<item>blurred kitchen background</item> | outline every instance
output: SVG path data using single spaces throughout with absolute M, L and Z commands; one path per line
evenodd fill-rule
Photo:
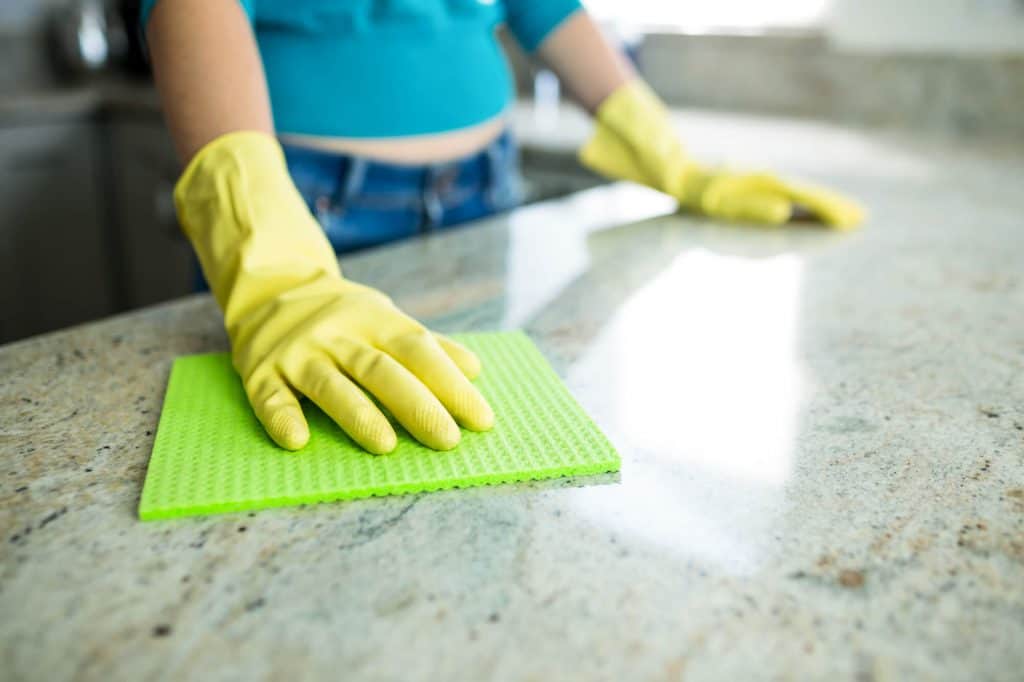
M 175 224 L 171 192 L 179 170 L 135 32 L 136 0 L 0 0 L 0 335 L 2 343 L 191 293 L 194 273 L 189 247 Z M 627 48 L 648 80 L 672 106 L 836 121 L 859 127 L 912 129 L 924 135 L 982 138 L 1021 150 L 1024 129 L 1024 0 L 587 0 L 588 7 Z M 512 118 L 523 147 L 523 171 L 531 202 L 559 196 L 600 183 L 574 163 L 573 148 L 585 133 L 586 119 L 568 105 L 553 74 L 538 70 L 510 43 L 520 97 Z

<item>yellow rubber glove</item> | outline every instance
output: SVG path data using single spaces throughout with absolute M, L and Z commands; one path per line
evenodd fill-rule
M 433 449 L 450 450 L 461 440 L 458 423 L 474 431 L 491 429 L 495 418 L 490 407 L 470 381 L 481 369 L 474 353 L 451 340 L 433 334 L 402 312 L 383 293 L 344 279 L 330 245 L 290 180 L 281 148 L 273 137 L 259 132 L 235 132 L 216 139 L 196 154 L 174 189 L 179 220 L 194 247 L 223 315 L 232 346 L 232 357 L 254 412 L 272 439 L 287 450 L 303 448 L 310 436 L 298 399 L 301 393 L 317 404 L 355 441 L 372 453 L 387 453 L 396 446 L 396 434 L 387 418 L 367 394 L 374 397 L 418 440 Z
M 811 185 L 786 182 L 769 173 L 740 173 L 704 167 L 689 159 L 673 128 L 667 108 L 641 80 L 634 80 L 615 91 L 598 107 L 595 133 L 579 152 L 579 158 L 585 166 L 607 177 L 634 181 L 662 191 L 676 198 L 683 208 L 713 217 L 778 225 L 787 222 L 798 212 L 803 212 L 828 225 L 841 229 L 851 229 L 863 220 L 864 210 L 855 202 L 829 190 Z

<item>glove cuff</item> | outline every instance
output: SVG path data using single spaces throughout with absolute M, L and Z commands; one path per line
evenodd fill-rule
M 596 111 L 598 130 L 591 142 L 581 152 L 581 159 L 590 167 L 607 175 L 634 180 L 641 178 L 644 183 L 678 198 L 686 193 L 682 185 L 690 183 L 687 176 L 692 166 L 672 123 L 668 109 L 648 85 L 640 79 L 635 79 L 620 87 L 603 101 Z M 606 173 L 605 168 L 627 168 L 631 171 Z M 617 144 L 609 143 L 612 138 L 618 140 Z
M 281 147 L 271 135 L 254 131 L 239 131 L 220 136 L 202 148 L 190 162 L 175 187 L 174 197 L 180 224 L 194 247 L 211 288 L 224 313 L 228 328 L 248 310 L 284 289 L 323 276 L 340 277 L 340 270 L 333 250 L 290 178 Z

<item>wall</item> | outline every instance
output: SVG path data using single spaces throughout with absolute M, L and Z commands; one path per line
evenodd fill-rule
M 46 25 L 48 17 L 54 8 L 66 4 L 68 0 L 0 0 L 0 65 L 0 95 L 15 91 L 52 86 L 56 81 L 47 43 Z
M 826 18 L 827 34 L 839 49 L 875 52 L 918 52 L 972 54 L 998 54 L 1003 53 L 1024 54 L 1024 0 L 834 0 Z
M 38 29 L 43 23 L 48 12 L 53 7 L 66 4 L 67 0 L 1 0 L 0 5 L 0 34 L 21 33 Z

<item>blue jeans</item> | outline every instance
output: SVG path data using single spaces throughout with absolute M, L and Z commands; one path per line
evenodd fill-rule
M 346 253 L 438 230 L 443 230 L 514 207 L 521 201 L 517 151 L 512 135 L 506 132 L 480 152 L 451 162 L 422 165 L 401 165 L 377 162 L 364 158 L 285 145 L 284 149 L 288 167 L 294 182 L 337 253 Z
M 438 230 L 443 230 L 516 207 L 521 201 L 522 193 L 519 175 L 517 148 L 512 133 L 506 132 L 480 152 L 455 161 L 423 165 L 401 165 L 379 162 L 359 157 L 284 144 L 285 157 L 291 177 L 309 208 L 321 225 L 336 253 L 342 254 Z M 207 291 L 208 286 L 197 264 L 196 291 Z

